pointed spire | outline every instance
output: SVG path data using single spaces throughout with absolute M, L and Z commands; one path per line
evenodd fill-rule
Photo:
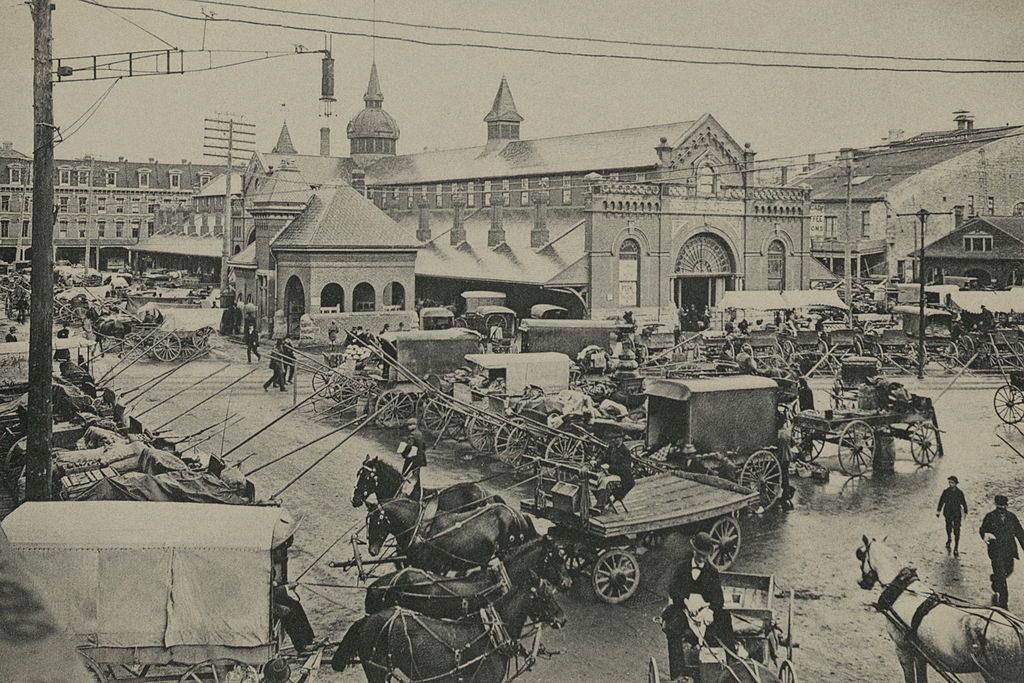
M 513 123 L 518 123 L 524 120 L 518 112 L 506 78 L 504 75 L 503 75 L 491 109 L 484 120 L 488 123 L 496 122 Z
M 278 139 L 271 153 L 276 154 L 298 154 L 297 150 L 295 149 L 291 139 L 286 120 L 283 123 Z
M 379 108 L 384 98 L 380 85 L 378 73 L 375 61 L 372 64 L 367 90 L 364 96 L 364 101 L 367 107 Z

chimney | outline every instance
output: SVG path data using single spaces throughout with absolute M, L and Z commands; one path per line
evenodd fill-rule
M 744 144 L 743 155 L 743 183 L 744 187 L 748 187 L 753 183 L 751 183 L 754 167 L 754 157 L 756 156 L 756 152 L 752 149 L 752 144 L 748 142 Z
M 854 160 L 854 148 L 848 147 L 844 147 L 839 149 L 839 160 Z
M 669 162 L 672 149 L 668 144 L 668 141 L 666 137 L 661 137 L 659 143 L 660 144 L 654 148 L 658 156 L 659 164 L 663 166 L 667 166 Z
M 549 200 L 548 192 L 539 192 L 534 198 L 534 222 L 530 237 L 530 247 L 537 250 L 547 244 L 550 238 L 547 223 L 547 207 Z
M 366 195 L 365 172 L 359 168 L 355 168 L 351 174 L 351 186 L 361 194 L 364 196 Z
M 496 201 L 492 201 L 491 208 L 491 221 L 488 233 L 488 247 L 491 248 L 497 247 L 505 242 L 505 233 L 503 227 L 503 207 L 500 198 Z
M 419 211 L 419 217 L 418 228 L 416 232 L 416 239 L 422 243 L 429 242 L 431 239 L 429 203 L 426 199 L 421 197 L 417 204 Z
M 330 157 L 330 128 L 325 126 L 320 128 L 320 156 L 325 157 Z
M 149 158 L 147 162 L 151 164 L 155 162 L 155 159 L 153 158 Z
M 125 161 L 125 157 L 121 156 L 119 156 L 118 159 L 119 162 L 123 162 Z
M 450 244 L 457 247 L 466 241 L 466 236 L 464 224 L 463 209 L 465 204 L 465 200 L 461 193 L 453 193 L 452 200 L 453 221 L 450 233 Z
M 13 145 L 11 141 L 5 140 L 0 143 L 0 152 L 9 152 L 13 150 Z
M 788 166 L 780 166 L 780 177 L 782 186 L 786 186 L 788 183 Z
M 955 112 L 954 113 L 954 121 L 956 124 L 956 129 L 959 131 L 973 131 L 973 117 L 968 110 L 960 110 Z

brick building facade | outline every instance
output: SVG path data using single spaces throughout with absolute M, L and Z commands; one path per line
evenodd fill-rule
M 967 220 L 951 233 L 932 242 L 926 240 L 925 259 L 926 281 L 940 283 L 945 276 L 976 277 L 980 286 L 1001 289 L 1024 285 L 1024 216 L 984 216 Z M 916 251 L 911 255 L 917 257 Z

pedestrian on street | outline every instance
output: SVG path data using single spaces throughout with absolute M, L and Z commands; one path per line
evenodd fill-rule
M 966 515 L 968 510 L 964 494 L 958 487 L 958 478 L 952 474 L 948 479 L 948 486 L 942 493 L 938 502 L 936 517 L 941 515 L 945 517 L 947 540 L 945 546 L 947 552 L 953 544 L 953 555 L 959 558 L 959 547 L 962 517 Z
M 271 353 L 269 365 L 272 372 L 271 376 L 263 385 L 264 391 L 267 391 L 270 386 L 277 386 L 283 393 L 285 390 L 284 363 L 283 346 L 283 340 L 279 340 Z
M 406 421 L 407 435 L 405 439 L 400 445 L 399 454 L 404 460 L 402 472 L 403 479 L 413 484 L 412 491 L 421 491 L 420 470 L 427 464 L 426 455 L 426 443 L 422 432 L 418 426 L 418 422 L 414 417 Z
M 252 363 L 252 356 L 255 355 L 257 360 L 261 360 L 261 355 L 259 351 L 259 335 L 255 325 L 247 326 L 245 334 L 245 338 L 247 357 L 247 362 Z
M 1006 609 L 1008 605 L 1008 592 L 1007 579 L 1013 572 L 1015 559 L 1019 558 L 1017 547 L 1017 541 L 1024 545 L 1024 531 L 1017 516 L 1008 510 L 1008 498 L 1004 495 L 996 495 L 994 499 L 995 509 L 984 516 L 980 529 L 980 535 L 988 545 L 988 555 L 992 565 L 991 584 L 994 595 L 993 605 Z
M 291 384 L 294 380 L 295 368 L 296 363 L 295 358 L 295 352 L 294 347 L 290 339 L 286 337 L 282 341 L 281 350 L 283 358 L 283 366 L 284 378 L 287 384 Z
M 16 334 L 16 327 L 11 326 L 4 340 L 9 343 L 18 341 Z
M 328 340 L 330 345 L 332 349 L 336 346 L 337 342 L 338 335 L 339 329 L 336 322 L 332 320 L 329 325 L 327 332 Z
M 65 361 L 70 361 L 71 357 L 69 348 L 58 348 L 54 350 L 54 360 L 59 363 Z M 57 339 L 69 339 L 70 335 L 70 331 L 65 322 L 63 323 L 55 335 Z

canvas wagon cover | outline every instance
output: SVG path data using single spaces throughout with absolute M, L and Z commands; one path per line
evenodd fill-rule
M 24 504 L 4 520 L 1 526 L 48 601 L 51 611 L 81 645 L 112 648 L 197 646 L 212 645 L 243 650 L 267 645 L 270 639 L 271 548 L 289 536 L 294 525 L 287 511 L 280 508 L 145 502 L 45 502 Z

